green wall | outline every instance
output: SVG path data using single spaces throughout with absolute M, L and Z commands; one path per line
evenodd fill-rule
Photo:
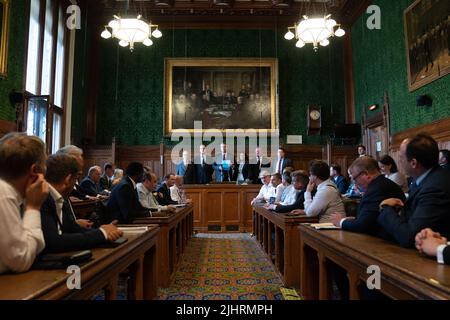
M 15 110 L 11 105 L 9 98 L 9 95 L 12 90 L 22 91 L 23 87 L 24 64 L 26 41 L 26 36 L 27 32 L 26 28 L 28 15 L 24 13 L 28 10 L 27 0 L 13 0 L 11 3 L 11 8 L 9 24 L 9 29 L 8 64 L 8 73 L 5 79 L 0 78 L 0 119 L 10 121 L 15 121 L 16 117 Z
M 368 30 L 365 22 L 370 15 L 364 14 L 352 28 L 353 59 L 355 90 L 356 116 L 357 123 L 361 120 L 361 111 L 363 107 L 376 103 L 382 105 L 384 91 L 388 92 L 390 104 L 391 135 L 403 130 L 450 116 L 450 76 L 448 75 L 412 92 L 408 91 L 408 82 L 403 20 L 403 12 L 414 0 L 377 0 L 372 2 L 381 8 L 381 30 Z M 429 94 L 433 100 L 433 107 L 416 107 L 416 96 Z
M 307 137 L 306 132 L 306 105 L 311 104 L 322 104 L 325 133 L 327 134 L 332 123 L 344 122 L 345 117 L 343 73 L 342 39 L 332 39 L 329 47 L 320 49 L 316 54 L 310 45 L 300 49 L 296 49 L 294 41 L 287 42 L 283 37 L 286 30 L 163 30 L 163 37 L 154 41 L 154 46 L 147 48 L 138 44 L 132 54 L 128 48 L 119 48 L 116 40 L 103 40 L 98 35 L 98 41 L 102 41 L 100 53 L 100 77 L 97 98 L 97 144 L 110 144 L 113 136 L 117 138 L 118 142 L 125 145 L 145 145 L 158 144 L 162 141 L 168 144 L 168 139 L 163 137 L 163 126 L 164 58 L 169 57 L 274 57 L 279 59 L 279 78 L 280 128 L 282 139 L 288 134 L 303 134 L 305 144 L 319 144 L 325 140 L 325 135 L 321 137 Z M 75 113 L 80 113 L 82 103 L 77 103 Z M 77 117 L 75 126 L 81 125 L 83 119 Z

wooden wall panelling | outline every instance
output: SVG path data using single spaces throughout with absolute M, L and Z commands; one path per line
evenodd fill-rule
M 124 169 L 128 166 L 129 163 L 137 161 L 143 163 L 144 166 L 148 167 L 151 171 L 155 173 L 158 178 L 160 178 L 163 176 L 163 172 L 162 167 L 160 161 L 160 146 L 118 146 L 116 151 L 117 157 L 117 167 Z
M 242 214 L 242 198 L 241 200 L 242 193 L 234 191 L 230 191 L 224 190 L 222 197 L 223 201 L 222 202 L 222 225 L 230 225 L 239 226 Z
M 309 163 L 313 160 L 318 159 L 322 159 L 322 150 L 321 146 L 312 146 L 301 145 L 297 146 L 285 146 L 286 152 L 286 157 L 291 159 L 293 161 L 294 169 L 297 170 L 309 170 Z
M 8 133 L 16 131 L 16 123 L 11 121 L 1 120 L 0 121 L 0 138 L 7 134 Z
M 104 163 L 114 163 L 112 148 L 109 146 L 102 147 L 88 148 L 84 150 L 84 165 L 83 172 L 86 176 L 90 167 L 96 165 L 100 166 L 103 170 Z

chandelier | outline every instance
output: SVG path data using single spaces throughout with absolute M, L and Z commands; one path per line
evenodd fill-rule
M 133 51 L 135 43 L 142 43 L 146 46 L 151 46 L 153 42 L 150 37 L 158 38 L 162 37 L 162 32 L 158 29 L 158 25 L 154 25 L 141 20 L 142 16 L 138 14 L 137 18 L 122 18 L 115 15 L 113 21 L 112 19 L 106 27 L 105 25 L 105 30 L 101 33 L 101 37 L 105 39 L 114 38 L 119 39 L 119 45 L 123 47 L 130 46 L 130 50 Z
M 341 37 L 345 35 L 345 31 L 337 24 L 335 20 L 331 19 L 331 15 L 327 15 L 321 18 L 309 18 L 308 16 L 304 15 L 302 20 L 298 24 L 294 24 L 294 26 L 288 27 L 288 31 L 284 36 L 286 40 L 297 39 L 296 47 L 300 48 L 309 43 L 313 44 L 314 51 L 318 51 L 318 45 L 325 46 L 329 45 L 329 38 L 333 36 Z

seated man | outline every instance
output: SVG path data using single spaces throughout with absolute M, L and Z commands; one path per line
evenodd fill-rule
M 296 209 L 304 209 L 304 195 L 307 186 L 309 182 L 309 179 L 307 175 L 300 171 L 296 171 L 292 173 L 292 186 L 298 191 L 296 195 L 296 199 L 294 203 L 290 205 L 274 204 L 265 207 L 279 213 L 285 213 L 290 212 Z
M 281 174 L 277 173 L 273 173 L 271 177 L 271 184 L 273 188 L 273 197 L 275 197 L 275 199 L 274 203 L 277 203 L 281 201 L 281 198 L 285 187 L 282 182 L 282 178 Z
M 258 195 L 252 200 L 251 205 L 253 205 L 257 203 L 268 202 L 270 198 L 271 197 L 272 197 L 274 193 L 274 189 L 270 183 L 271 176 L 269 172 L 265 170 L 263 170 L 260 174 L 259 176 L 263 184 Z
M 97 197 L 100 193 L 101 195 L 102 191 L 99 184 L 101 176 L 101 168 L 98 166 L 94 166 L 90 168 L 88 172 L 88 176 L 84 178 L 80 184 L 80 185 L 87 195 L 91 196 L 92 197 Z
M 379 214 L 379 204 L 384 200 L 390 198 L 397 198 L 405 200 L 404 194 L 399 186 L 394 182 L 382 175 L 380 172 L 377 161 L 372 158 L 367 156 L 363 156 L 356 159 L 349 168 L 350 173 L 356 185 L 364 191 L 364 195 L 359 205 L 358 212 L 356 219 L 349 217 L 345 218 L 345 214 L 341 213 L 336 213 L 332 215 L 332 221 L 336 226 L 346 230 L 384 237 L 381 226 L 377 222 L 377 218 Z
M 346 193 L 348 186 L 346 178 L 341 174 L 341 166 L 336 164 L 332 164 L 330 167 L 330 176 L 335 184 L 342 195 Z
M 449 212 L 450 204 L 450 172 L 440 167 L 438 163 L 439 153 L 438 145 L 434 139 L 427 135 L 423 134 L 419 134 L 413 138 L 404 140 L 400 147 L 400 164 L 407 175 L 415 177 L 411 185 L 408 198 L 405 202 L 397 198 L 392 198 L 384 200 L 381 204 L 381 212 L 377 220 L 382 227 L 387 232 L 403 247 L 414 247 L 416 234 L 424 228 L 429 228 L 441 234 L 450 234 L 450 216 Z M 401 209 L 401 214 L 397 213 Z
M 175 181 L 174 185 L 170 187 L 170 191 L 171 199 L 175 201 L 180 204 L 190 203 L 193 201 L 190 199 L 186 199 L 185 190 L 184 192 L 183 185 L 184 180 L 183 176 L 177 176 L 179 175 L 175 176 Z
M 163 206 L 159 204 L 156 198 L 153 193 L 155 189 L 157 178 L 155 174 L 148 172 L 144 174 L 143 182 L 137 184 L 137 189 L 139 201 L 142 207 L 154 211 L 175 211 L 175 207 L 173 205 L 169 205 Z
M 305 193 L 304 210 L 298 209 L 293 211 L 293 213 L 304 214 L 311 217 L 318 216 L 320 223 L 328 222 L 332 222 L 331 219 L 332 214 L 336 212 L 345 212 L 344 205 L 342 201 L 341 196 L 335 184 L 330 180 L 329 176 L 330 170 L 328 165 L 324 161 L 316 160 L 311 163 L 310 170 L 310 176 L 308 185 Z M 317 189 L 315 196 L 312 198 L 312 192 Z
M 112 187 L 112 182 L 114 174 L 114 170 L 112 164 L 108 163 L 107 162 L 104 166 L 104 172 L 100 179 L 99 183 L 100 187 L 100 190 L 105 190 L 110 191 Z
M 41 227 L 41 218 L 39 212 L 39 208 L 48 195 L 48 185 L 44 178 L 46 157 L 44 144 L 39 138 L 20 133 L 9 133 L 0 140 L 0 274 L 7 272 L 23 272 L 28 270 L 33 263 L 36 256 L 43 250 L 45 245 Z
M 110 216 L 109 221 L 118 220 L 120 224 L 128 223 L 132 223 L 136 216 L 147 216 L 148 212 L 148 209 L 144 209 L 140 204 L 136 190 L 136 184 L 141 181 L 144 173 L 144 169 L 142 164 L 137 162 L 131 162 L 126 169 L 126 174 L 121 181 L 113 190 L 107 204 L 107 209 Z
M 450 265 L 450 242 L 447 242 L 447 238 L 443 237 L 438 233 L 435 232 L 428 228 L 424 229 L 416 235 L 415 242 L 416 247 L 420 252 L 430 256 L 437 257 L 437 261 L 438 263 Z
M 75 183 L 80 169 L 76 159 L 70 156 L 60 154 L 50 156 L 47 160 L 47 169 L 46 178 L 49 183 L 49 195 L 47 199 L 41 207 L 42 230 L 44 235 L 46 246 L 44 252 L 51 253 L 91 249 L 108 241 L 115 241 L 123 234 L 114 224 L 103 225 L 98 229 L 88 229 L 80 227 L 75 221 L 73 211 L 68 199 Z
M 166 175 L 163 182 L 161 184 L 157 189 L 158 195 L 157 199 L 160 205 L 165 205 L 178 204 L 178 202 L 173 200 L 171 197 L 170 191 L 170 187 L 172 187 L 175 183 L 175 175 L 171 173 L 167 175 Z

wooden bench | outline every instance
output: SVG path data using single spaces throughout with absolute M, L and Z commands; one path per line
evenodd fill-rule
M 178 208 L 176 212 L 168 214 L 163 212 L 157 213 L 153 217 L 141 218 L 137 218 L 132 222 L 136 224 L 158 224 L 161 228 L 158 239 L 158 261 L 158 272 L 159 286 L 164 287 L 168 287 L 170 283 L 170 279 L 174 275 L 176 268 L 181 256 L 185 249 L 188 241 L 191 237 L 193 233 L 193 207 L 191 204 L 182 208 Z
M 275 212 L 268 210 L 261 206 L 253 206 L 253 233 L 267 255 L 283 278 L 286 285 L 295 287 L 299 287 L 300 283 L 300 252 L 298 244 L 300 240 L 300 233 L 298 228 L 299 224 L 307 222 L 318 222 L 317 217 L 297 216 L 291 216 L 284 214 Z M 275 243 L 272 243 L 272 234 L 273 230 L 275 234 Z
M 117 295 L 119 274 L 126 270 L 130 277 L 128 292 L 128 298 L 138 300 L 155 298 L 157 294 L 157 258 L 156 254 L 159 226 L 152 225 L 145 233 L 125 235 L 129 241 L 115 248 L 98 248 L 92 250 L 93 259 L 80 267 L 81 271 L 81 290 L 70 290 L 67 285 L 67 281 L 70 275 L 64 270 L 33 270 L 20 274 L 8 274 L 0 276 L 0 300 L 20 300 L 43 299 L 48 300 L 71 299 L 90 299 L 101 290 L 105 289 L 105 299 L 110 300 L 116 299 Z
M 338 265 L 346 270 L 349 283 L 350 299 L 361 299 L 361 289 L 373 272 L 367 272 L 369 266 L 379 266 L 381 273 L 381 292 L 392 299 L 450 299 L 450 267 L 436 263 L 435 259 L 427 258 L 414 249 L 406 249 L 397 245 L 375 237 L 341 230 L 317 230 L 305 224 L 298 227 L 300 231 L 301 265 L 301 294 L 307 299 L 330 299 L 331 275 L 329 265 L 330 261 Z
M 90 215 L 96 211 L 97 207 L 98 200 L 80 200 L 78 201 L 71 201 L 71 204 L 74 211 L 75 215 L 78 219 L 88 219 Z

